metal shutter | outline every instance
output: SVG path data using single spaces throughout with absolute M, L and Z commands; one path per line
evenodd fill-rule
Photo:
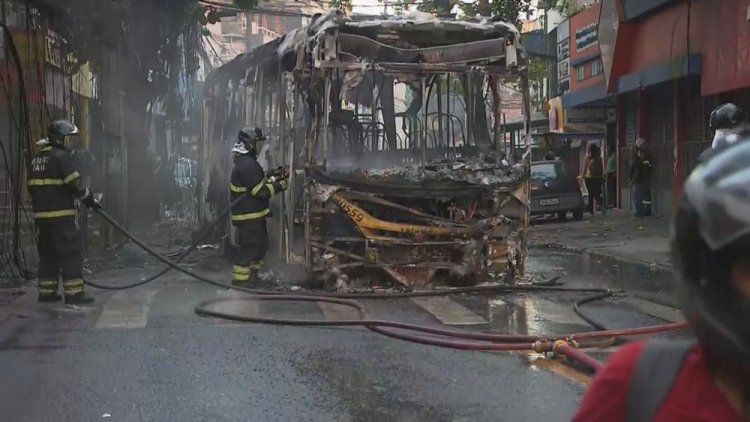
M 629 93 L 625 95 L 624 105 L 625 109 L 624 111 L 625 125 L 625 145 L 634 145 L 637 137 L 637 98 L 636 93 Z
M 705 122 L 709 113 L 704 112 L 704 100 L 701 96 L 700 89 L 700 81 L 696 78 L 691 78 L 688 84 L 688 92 L 687 103 L 685 107 L 686 115 L 686 141 L 682 148 L 682 171 L 683 179 L 687 178 L 696 165 L 698 158 L 705 148 L 710 147 L 710 138 L 706 133 L 707 122 Z

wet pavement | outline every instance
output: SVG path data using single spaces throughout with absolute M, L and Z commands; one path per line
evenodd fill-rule
M 381 336 L 361 328 L 310 328 L 255 325 L 198 317 L 192 310 L 200 301 L 228 293 L 193 281 L 173 272 L 153 284 L 122 292 L 93 291 L 97 299 L 95 307 L 71 309 L 61 305 L 38 305 L 30 297 L 0 308 L 0 359 L 4 381 L 0 386 L 0 414 L 13 416 L 13 421 L 85 421 L 106 419 L 128 421 L 185 420 L 269 421 L 284 420 L 339 421 L 380 421 L 569 420 L 583 394 L 589 373 L 536 354 L 469 352 L 418 345 Z M 501 333 L 550 334 L 592 330 L 571 308 L 581 294 L 538 293 L 483 296 L 461 295 L 430 302 L 407 299 L 364 302 L 370 317 Z M 610 328 L 665 323 L 652 309 L 663 310 L 649 298 L 668 304 L 669 275 L 642 267 L 606 261 L 563 250 L 534 247 L 528 263 L 529 276 L 537 281 L 554 278 L 570 287 L 606 287 L 632 290 L 632 294 L 584 306 L 588 313 Z M 237 303 L 231 311 L 254 315 L 320 319 L 352 319 L 351 310 L 311 303 Z M 96 280 L 116 284 L 151 274 L 156 267 L 146 265 L 100 272 Z M 218 272 L 203 264 L 199 269 L 229 279 L 224 264 Z M 599 350 L 594 355 L 604 360 L 609 352 Z
M 550 245 L 566 248 L 575 251 L 585 251 L 597 256 L 664 269 L 671 269 L 671 256 L 669 244 L 670 232 L 670 220 L 664 217 L 652 217 L 636 218 L 631 213 L 620 210 L 608 210 L 606 215 L 597 214 L 594 218 L 587 215 L 583 221 L 560 221 L 548 218 L 537 218 L 533 220 L 529 240 L 530 244 L 538 246 Z
M 552 246 L 531 246 L 527 266 L 527 272 L 533 277 L 538 277 L 539 281 L 560 277 L 560 281 L 571 287 L 607 288 L 627 291 L 631 296 L 640 297 L 658 303 L 671 306 L 676 306 L 673 299 L 675 283 L 673 271 L 661 267 L 645 265 L 622 260 L 588 251 L 574 251 Z

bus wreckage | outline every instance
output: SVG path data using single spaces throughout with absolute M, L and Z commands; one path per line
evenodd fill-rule
M 226 205 L 233 137 L 242 126 L 260 126 L 269 137 L 258 158 L 267 169 L 288 165 L 292 176 L 288 192 L 273 204 L 269 232 L 275 243 L 271 252 L 282 262 L 303 264 L 308 272 L 337 275 L 338 284 L 367 279 L 416 288 L 440 285 L 472 285 L 494 280 L 510 282 L 523 273 L 527 244 L 529 182 L 528 135 L 524 145 L 509 145 L 502 130 L 501 85 L 512 84 L 523 94 L 525 122 L 529 127 L 527 59 L 515 27 L 502 22 L 445 20 L 422 14 L 383 20 L 354 20 L 334 11 L 312 17 L 310 24 L 240 56 L 210 74 L 206 87 L 203 140 L 201 147 L 203 203 L 200 212 L 203 222 L 209 224 Z

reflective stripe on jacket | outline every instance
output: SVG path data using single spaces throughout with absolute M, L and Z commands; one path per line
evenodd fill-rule
M 230 194 L 232 202 L 242 195 L 246 195 L 239 203 L 232 208 L 231 221 L 236 224 L 261 219 L 270 214 L 269 203 L 270 197 L 281 191 L 281 185 L 277 182 L 269 182 L 266 178 L 263 169 L 254 157 L 249 154 L 235 156 L 230 185 Z
M 27 184 L 32 198 L 33 212 L 34 219 L 75 218 L 76 210 L 74 202 L 76 198 L 81 199 L 89 195 L 89 190 L 81 186 L 81 178 L 75 160 L 70 151 L 58 146 L 46 146 L 35 155 L 31 163 L 31 171 Z

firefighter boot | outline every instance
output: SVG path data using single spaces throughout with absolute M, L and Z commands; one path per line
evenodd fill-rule
M 38 296 L 38 301 L 41 302 L 49 303 L 61 301 L 62 297 L 60 294 L 56 293 L 40 293 Z
M 89 304 L 94 302 L 94 298 L 86 295 L 82 292 L 71 295 L 65 295 L 65 300 L 66 304 L 73 305 L 78 305 Z
M 79 278 L 75 278 L 77 279 L 64 280 L 63 285 L 65 294 L 65 298 L 66 304 L 76 305 L 87 304 L 94 302 L 94 298 L 86 295 L 83 293 L 84 284 L 83 280 Z

